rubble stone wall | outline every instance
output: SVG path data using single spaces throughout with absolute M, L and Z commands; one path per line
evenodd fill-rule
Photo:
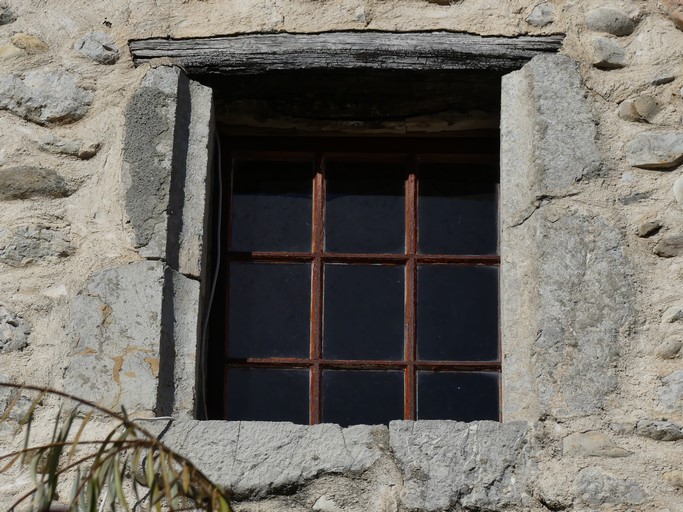
M 163 438 L 233 492 L 238 510 L 261 512 L 289 509 L 293 511 L 675 511 L 683 510 L 683 14 L 682 0 L 315 0 L 114 0 L 16 0 L 0 1 L 0 379 L 68 389 L 111 407 L 124 405 L 138 416 L 175 415 Z M 200 306 L 205 285 L 203 244 L 212 139 L 211 89 L 191 80 L 167 59 L 134 67 L 128 42 L 154 37 L 186 38 L 274 32 L 313 33 L 342 30 L 405 31 L 452 31 L 491 36 L 567 34 L 558 55 L 541 56 L 503 78 L 501 124 L 503 422 L 394 421 L 388 426 L 302 426 L 279 423 L 197 421 L 193 419 Z M 0 475 L 0 504 L 9 504 L 23 484 L 12 475 Z M 54 409 L 48 401 L 36 411 L 46 430 Z M 1 430 L 0 443 L 11 443 L 9 431 Z

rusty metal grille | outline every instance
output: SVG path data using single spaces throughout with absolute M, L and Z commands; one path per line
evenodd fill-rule
M 227 404 L 238 390 L 230 389 L 226 376 L 233 368 L 254 369 L 259 368 L 304 369 L 309 372 L 308 399 L 308 421 L 314 425 L 324 420 L 322 384 L 326 370 L 394 370 L 403 373 L 403 404 L 402 419 L 418 419 L 418 372 L 491 372 L 499 374 L 501 370 L 500 335 L 497 336 L 497 357 L 489 360 L 443 360 L 421 359 L 417 351 L 418 307 L 418 269 L 438 266 L 459 267 L 499 267 L 500 259 L 497 248 L 493 254 L 433 254 L 419 251 L 420 223 L 418 217 L 423 168 L 430 164 L 457 165 L 460 170 L 473 165 L 479 173 L 484 170 L 485 176 L 473 174 L 468 178 L 489 181 L 494 184 L 497 204 L 498 199 L 497 138 L 485 136 L 459 139 L 418 138 L 412 139 L 378 138 L 231 138 L 223 149 L 225 183 L 232 184 L 234 169 L 243 161 L 306 161 L 312 164 L 312 194 L 311 245 L 309 251 L 248 251 L 232 250 L 232 186 L 226 187 L 227 220 L 225 237 L 227 262 L 267 263 L 274 265 L 305 263 L 310 265 L 310 283 L 309 344 L 307 357 L 233 357 L 230 350 L 230 275 L 225 276 L 225 304 L 223 330 L 224 349 L 223 372 L 223 417 L 227 419 L 246 419 L 231 417 Z M 323 318 L 325 305 L 325 266 L 329 264 L 395 266 L 404 268 L 403 350 L 401 359 L 335 359 L 324 356 Z M 329 164 L 334 161 L 392 164 L 400 168 L 405 192 L 404 220 L 405 232 L 404 250 L 400 252 L 335 252 L 326 250 L 326 193 Z M 500 378 L 498 378 L 498 403 L 500 399 Z

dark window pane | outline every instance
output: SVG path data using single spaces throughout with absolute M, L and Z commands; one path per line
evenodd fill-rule
M 232 232 L 231 249 L 235 251 L 311 251 L 312 187 L 313 172 L 311 162 L 243 161 L 236 163 L 233 179 L 232 210 Z
M 326 225 L 325 246 L 327 251 L 364 253 L 403 252 L 405 243 L 405 226 L 404 170 L 401 166 L 393 164 L 348 162 L 328 162 L 326 166 Z
M 301 424 L 309 424 L 309 371 L 302 369 L 291 370 L 285 369 L 227 368 L 227 420 L 281 421 L 289 421 Z
M 404 328 L 404 266 L 350 265 L 330 264 L 325 266 L 323 354 L 325 358 L 340 359 L 401 359 L 403 354 Z
M 498 360 L 498 269 L 493 267 L 421 266 L 418 269 L 418 300 L 417 339 L 418 357 L 423 360 Z
M 229 289 L 229 335 L 228 348 L 229 356 L 234 358 L 257 357 L 308 357 L 310 342 L 309 334 L 310 316 L 310 264 L 266 264 L 234 262 L 230 264 Z
M 323 394 L 322 399 L 322 421 L 326 423 L 335 423 L 345 426 L 356 424 L 387 424 L 390 420 L 403 419 L 403 372 L 399 371 L 324 370 L 322 376 Z
M 475 168 L 448 168 L 430 166 L 420 172 L 418 207 L 419 229 L 419 249 L 420 253 L 441 254 L 497 254 L 497 215 L 496 184 L 491 182 L 462 181 L 463 175 L 476 176 L 479 171 Z
M 487 420 L 499 421 L 499 374 L 492 372 L 470 373 L 460 372 L 441 372 L 419 371 L 417 378 L 417 419 L 446 419 L 462 421 Z

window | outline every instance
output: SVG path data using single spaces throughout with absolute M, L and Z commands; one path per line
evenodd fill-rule
M 225 341 L 221 365 L 215 365 L 214 385 L 224 386 L 220 415 L 231 420 L 279 420 L 299 423 L 382 424 L 394 419 L 499 419 L 500 360 L 498 324 L 497 140 L 485 138 L 231 138 L 224 143 L 226 196 L 224 245 L 227 249 L 223 277 L 226 300 L 218 306 L 224 313 L 216 329 Z

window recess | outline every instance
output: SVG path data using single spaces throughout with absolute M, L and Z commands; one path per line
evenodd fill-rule
M 498 328 L 498 194 L 497 139 L 484 136 L 465 138 L 343 138 L 229 137 L 224 144 L 224 226 L 223 296 L 214 313 L 213 354 L 220 354 L 221 364 L 214 363 L 210 384 L 223 390 L 213 404 L 214 416 L 232 420 L 290 421 L 301 424 L 327 422 L 344 425 L 386 423 L 394 419 L 499 419 L 501 353 Z

